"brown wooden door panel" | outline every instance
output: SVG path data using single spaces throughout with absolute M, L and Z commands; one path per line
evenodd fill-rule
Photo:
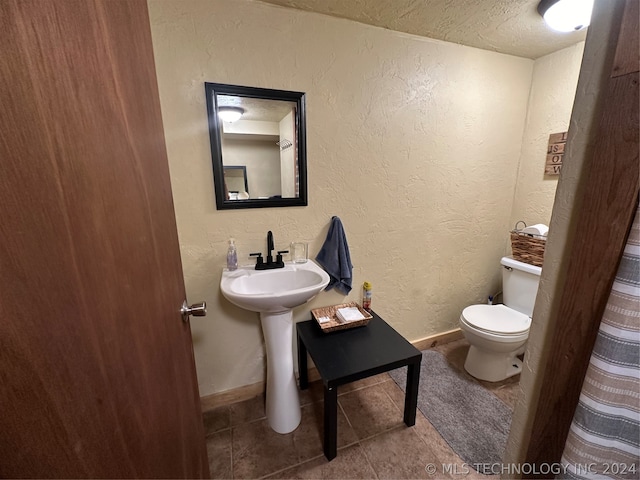
M 0 102 L 0 390 L 0 477 L 196 477 L 209 476 L 189 326 L 181 321 L 178 309 L 185 296 L 160 112 L 147 9 L 145 0 L 95 1 L 0 1 Z

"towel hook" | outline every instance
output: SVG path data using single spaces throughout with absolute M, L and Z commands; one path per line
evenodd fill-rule
M 280 148 L 281 151 L 285 150 L 293 146 L 293 143 L 289 140 L 285 138 L 284 138 L 276 143 Z

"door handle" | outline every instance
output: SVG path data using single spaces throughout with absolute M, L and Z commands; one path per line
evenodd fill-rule
M 199 316 L 206 316 L 207 311 L 206 310 L 206 302 L 197 303 L 189 306 L 185 300 L 183 303 L 180 311 L 184 322 L 188 322 L 190 315 Z

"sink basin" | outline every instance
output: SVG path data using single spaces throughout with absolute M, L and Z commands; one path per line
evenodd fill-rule
M 309 301 L 327 286 L 330 279 L 327 272 L 310 260 L 302 264 L 287 263 L 284 268 L 257 271 L 252 267 L 241 267 L 234 271 L 223 270 L 220 287 L 224 297 L 234 304 L 244 309 L 260 313 L 261 324 L 265 340 L 267 363 L 266 406 L 266 416 L 269 424 L 274 431 L 283 434 L 289 433 L 296 429 L 301 419 L 300 403 L 293 365 L 293 326 L 292 309 Z
M 222 293 L 229 301 L 242 308 L 257 312 L 282 312 L 299 306 L 309 301 L 328 285 L 329 279 L 328 273 L 310 260 L 302 264 L 287 263 L 284 268 L 258 271 L 251 267 L 241 267 L 234 271 L 223 271 L 221 286 Z

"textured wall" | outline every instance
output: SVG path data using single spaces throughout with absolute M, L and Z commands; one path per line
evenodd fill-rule
M 563 132 L 568 130 L 584 46 L 584 41 L 580 43 L 540 58 L 535 61 L 525 128 L 522 143 L 517 183 L 511 217 L 511 225 L 515 225 L 516 221 L 523 220 L 529 225 L 541 223 L 549 226 L 556 188 L 559 176 L 544 175 L 544 171 L 548 141 L 551 133 Z
M 246 171 L 248 188 L 251 198 L 265 197 L 281 194 L 280 157 L 280 151 L 274 141 L 267 141 L 230 139 L 222 137 L 222 148 L 226 166 L 246 166 Z
M 265 249 L 266 231 L 273 230 L 277 248 L 287 247 L 290 241 L 309 241 L 311 257 L 321 248 L 332 215 L 340 216 L 347 232 L 354 268 L 354 286 L 367 280 L 374 284 L 373 308 L 411 341 L 456 327 L 462 307 L 483 300 L 499 286 L 498 260 L 505 252 L 533 65 L 530 60 L 398 33 L 349 21 L 242 0 L 191 1 L 149 0 L 155 56 L 188 301 L 208 301 L 209 316 L 191 321 L 201 396 L 257 382 L 264 378 L 264 348 L 258 316 L 229 304 L 218 292 L 229 237 L 236 237 L 240 263 L 248 263 L 247 253 Z M 307 122 L 309 207 L 216 211 L 215 206 L 203 81 L 302 91 L 307 92 Z M 293 311 L 295 320 L 309 319 L 309 309 L 361 298 L 357 287 L 347 299 L 334 291 L 321 293 L 314 301 Z

